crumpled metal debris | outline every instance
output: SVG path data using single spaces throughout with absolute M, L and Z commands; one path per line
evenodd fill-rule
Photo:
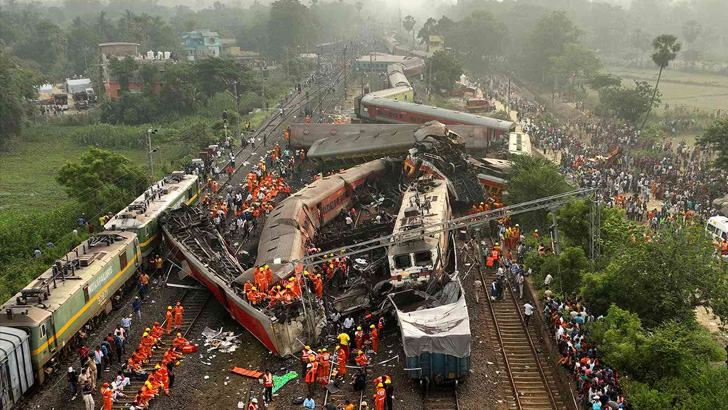
M 202 334 L 205 338 L 204 345 L 208 348 L 208 352 L 215 350 L 224 353 L 231 353 L 237 350 L 240 345 L 239 335 L 235 335 L 234 332 L 223 332 L 222 327 L 218 330 L 211 329 L 207 327 L 203 330 Z

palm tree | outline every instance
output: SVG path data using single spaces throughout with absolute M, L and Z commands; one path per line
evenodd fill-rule
M 414 30 L 413 30 L 416 23 L 416 20 L 411 15 L 407 15 L 404 19 L 402 24 L 406 31 L 408 32 L 412 32 L 412 46 L 414 49 Z
M 646 116 L 640 129 L 643 129 L 646 123 L 656 96 L 663 69 L 668 66 L 670 62 L 674 60 L 681 48 L 681 44 L 677 41 L 677 37 L 673 35 L 664 34 L 655 38 L 652 43 L 653 48 L 655 52 L 652 56 L 653 62 L 660 67 L 660 69 L 657 80 Z

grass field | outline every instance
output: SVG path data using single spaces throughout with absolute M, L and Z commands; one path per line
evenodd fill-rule
M 72 131 L 80 127 L 70 126 L 57 126 L 35 125 L 24 134 L 34 136 L 29 139 L 12 139 L 9 152 L 0 152 L 0 212 L 22 212 L 26 210 L 39 210 L 53 208 L 68 199 L 62 186 L 58 185 L 55 179 L 58 169 L 67 161 L 73 162 L 78 161 L 80 157 L 88 148 L 80 145 L 69 136 Z M 160 147 L 154 158 L 156 175 L 162 176 L 161 166 L 179 154 L 180 147 L 170 144 Z M 124 155 L 139 166 L 147 167 L 146 152 L 142 150 L 110 150 Z
M 664 109 L 664 104 L 711 110 L 728 110 L 728 76 L 687 72 L 672 70 L 664 70 L 659 87 L 663 103 L 660 109 Z M 654 86 L 659 70 L 655 69 L 641 69 L 607 66 L 605 71 L 623 78 L 626 86 L 633 80 L 649 81 Z

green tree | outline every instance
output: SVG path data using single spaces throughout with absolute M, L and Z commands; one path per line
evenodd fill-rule
M 0 99 L 0 151 L 6 151 L 10 137 L 21 135 L 23 127 L 23 118 L 27 111 L 28 101 L 36 98 L 38 93 L 36 88 L 44 83 L 45 78 L 36 71 L 23 66 L 22 61 L 13 56 L 8 50 L 0 47 L 0 90 L 3 90 L 3 95 Z
M 463 68 L 461 63 L 453 56 L 441 51 L 439 51 L 434 53 L 427 63 L 429 67 L 427 68 L 430 72 L 432 76 L 432 85 L 435 90 L 450 90 L 463 73 Z
M 423 42 L 427 42 L 430 35 L 434 35 L 434 29 L 437 24 L 437 20 L 431 17 L 430 16 L 425 22 L 418 32 L 417 37 Z
M 625 241 L 620 252 L 613 256 L 603 272 L 586 274 L 582 294 L 591 304 L 595 312 L 603 314 L 612 303 L 637 314 L 649 328 L 669 320 L 694 320 L 694 308 L 698 306 L 712 306 L 718 315 L 722 313 L 725 294 L 727 290 L 725 273 L 713 253 L 712 245 L 700 228 L 684 227 L 676 232 L 666 229 L 650 243 L 640 236 L 635 243 Z
M 121 92 L 128 92 L 130 83 L 137 70 L 138 66 L 133 57 L 131 56 L 127 56 L 123 59 L 119 59 L 116 57 L 112 57 L 109 61 L 109 71 L 111 76 L 116 78 L 118 80 Z
M 553 12 L 539 20 L 529 34 L 524 42 L 526 48 L 525 53 L 525 61 L 524 70 L 529 74 L 532 79 L 540 79 L 543 84 L 547 83 L 546 74 L 551 71 L 553 64 L 553 58 L 562 56 L 565 52 L 567 45 L 573 43 L 577 43 L 579 38 L 584 32 L 570 20 L 564 12 Z
M 105 211 L 109 209 L 111 203 L 119 205 L 128 203 L 141 193 L 146 188 L 148 181 L 144 171 L 122 155 L 91 147 L 88 151 L 81 156 L 80 162 L 74 163 L 68 162 L 61 167 L 56 178 L 59 184 L 64 186 L 68 195 L 82 203 L 93 205 L 95 209 Z
M 724 170 L 728 170 L 728 118 L 724 118 L 715 121 L 704 131 L 703 135 L 699 137 L 698 142 L 705 147 L 709 147 L 714 150 L 717 154 L 715 158 L 714 165 Z
M 412 31 L 412 48 L 416 47 L 414 41 L 415 37 L 414 28 L 416 21 L 413 16 L 409 15 L 407 15 L 402 22 L 402 25 L 408 33 Z
M 584 85 L 589 78 L 593 78 L 602 67 L 603 65 L 601 61 L 593 51 L 580 44 L 572 43 L 566 45 L 563 55 L 551 58 L 552 64 L 552 73 L 561 78 L 566 79 L 567 90 L 573 91 L 578 88 L 585 92 Z
M 543 156 L 515 156 L 511 158 L 512 162 L 507 185 L 507 194 L 503 200 L 508 204 L 516 204 L 562 193 L 569 191 L 571 188 L 555 164 Z M 519 216 L 520 224 L 527 230 L 546 227 L 546 210 L 541 210 Z
M 638 66 L 642 66 L 645 53 L 651 50 L 651 45 L 649 35 L 644 30 L 637 28 L 631 32 L 629 37 L 630 43 L 633 48 L 639 52 L 639 61 Z
M 50 20 L 45 19 L 32 23 L 34 24 L 29 28 L 29 35 L 22 41 L 15 44 L 13 48 L 17 57 L 37 62 L 42 73 L 47 74 L 54 74 L 60 78 L 65 74 L 59 66 L 65 57 L 65 50 L 67 46 L 65 34 L 61 28 Z
M 208 98 L 212 97 L 215 93 L 222 92 L 233 94 L 234 85 L 237 81 L 238 94 L 242 94 L 248 91 L 257 90 L 258 85 L 251 69 L 246 65 L 240 63 L 235 60 L 226 58 L 210 58 L 203 59 L 195 63 L 196 72 L 198 85 L 200 90 L 205 93 Z
M 508 48 L 509 40 L 508 27 L 491 13 L 484 11 L 476 11 L 453 27 L 447 28 L 447 22 L 443 22 L 443 30 L 448 29 L 449 44 L 453 44 L 458 54 L 464 56 L 469 68 L 475 71 L 482 71 L 485 62 L 495 61 L 495 57 L 502 56 Z M 489 41 L 482 41 L 486 37 Z
M 682 29 L 683 35 L 687 44 L 688 48 L 692 48 L 692 46 L 702 32 L 702 25 L 698 21 L 694 20 L 689 20 L 683 25 Z
M 195 66 L 190 63 L 182 63 L 174 65 L 168 65 L 163 75 L 163 85 L 160 94 L 160 100 L 163 107 L 166 112 L 173 113 L 188 114 L 193 112 L 205 102 L 206 96 L 201 90 L 197 80 L 197 72 Z
M 681 50 L 681 44 L 677 40 L 677 36 L 664 34 L 655 38 L 652 44 L 655 52 L 652 56 L 653 62 L 660 68 L 650 104 L 641 127 L 642 130 L 646 123 L 655 100 L 657 93 L 662 73 L 665 67 L 677 57 L 677 53 Z
M 535 275 L 535 280 L 542 284 L 545 277 L 549 273 L 554 277 L 551 287 L 552 290 L 570 298 L 576 296 L 579 292 L 581 288 L 582 278 L 589 266 L 589 260 L 586 258 L 584 250 L 580 247 L 570 246 L 564 247 L 562 244 L 561 252 L 558 256 L 553 254 L 549 254 L 538 267 L 538 269 Z M 543 240 L 545 246 L 548 246 L 548 237 Z M 537 252 L 534 250 L 532 256 L 538 256 Z M 529 262 L 527 266 L 532 266 Z
M 593 90 L 599 91 L 604 88 L 609 87 L 620 87 L 622 79 L 616 76 L 609 74 L 603 74 L 599 73 L 594 75 L 589 78 L 587 83 Z
M 646 336 L 639 316 L 612 304 L 607 310 L 603 321 L 592 322 L 588 324 L 588 331 L 591 337 L 591 341 L 598 345 L 605 362 L 621 371 L 640 372 L 644 362 L 639 353 L 639 349 L 645 342 Z
M 635 81 L 634 87 L 614 86 L 602 88 L 599 92 L 599 98 L 600 104 L 597 110 L 603 115 L 612 115 L 629 123 L 634 124 L 644 115 L 649 112 L 650 104 L 655 101 L 659 104 L 661 100 L 659 91 L 653 89 L 646 81 Z
M 286 49 L 296 50 L 299 47 L 308 48 L 317 38 L 317 24 L 315 18 L 311 14 L 309 9 L 297 0 L 278 0 L 272 3 L 270 11 L 270 18 L 268 22 L 268 35 L 270 50 L 273 55 L 279 58 L 285 58 Z

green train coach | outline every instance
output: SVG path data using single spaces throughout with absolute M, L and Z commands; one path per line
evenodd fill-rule
M 91 237 L 75 248 L 44 273 L 28 285 L 2 306 L 4 314 L 0 316 L 0 326 L 11 327 L 25 331 L 29 336 L 32 367 L 38 383 L 42 383 L 45 378 L 56 366 L 58 358 L 72 353 L 77 344 L 77 335 L 84 325 L 97 316 L 112 311 L 112 296 L 135 274 L 141 262 L 140 244 L 135 232 L 106 231 Z
M 157 248 L 162 238 L 161 229 L 159 225 L 159 218 L 165 211 L 179 208 L 184 203 L 188 205 L 195 204 L 200 196 L 202 187 L 198 176 L 177 171 L 151 186 L 139 197 L 109 220 L 103 227 L 107 230 L 117 230 L 130 231 L 137 234 L 139 239 L 142 257 L 145 258 Z

